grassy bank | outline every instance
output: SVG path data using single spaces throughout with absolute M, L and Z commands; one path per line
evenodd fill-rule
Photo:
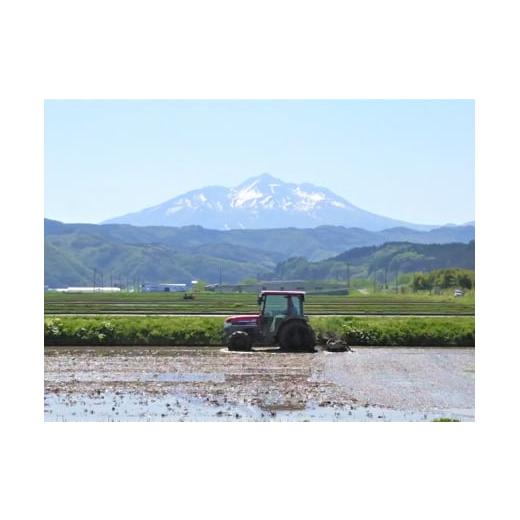
M 223 317 L 70 317 L 52 318 L 46 317 L 45 322 L 44 344 L 48 346 L 65 345 L 105 345 L 109 346 L 124 345 L 150 345 L 154 346 L 179 345 L 222 345 Z M 400 318 L 392 318 L 321 317 L 311 319 L 311 324 L 318 334 L 334 334 L 345 337 L 350 345 L 395 346 L 474 346 L 475 330 L 473 317 L 427 318 L 418 317 Z

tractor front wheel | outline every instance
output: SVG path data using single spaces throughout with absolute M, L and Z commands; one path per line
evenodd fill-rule
M 241 331 L 234 331 L 229 338 L 228 350 L 233 351 L 250 351 L 252 346 L 252 342 L 251 338 L 247 332 Z

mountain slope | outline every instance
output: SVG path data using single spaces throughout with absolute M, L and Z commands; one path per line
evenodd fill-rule
M 456 268 L 475 270 L 475 241 L 466 244 L 460 243 L 436 244 L 416 244 L 405 242 L 386 243 L 380 246 L 354 248 L 335 257 L 317 262 L 310 262 L 306 259 L 301 257 L 292 258 L 278 264 L 275 270 L 269 275 L 274 278 L 310 280 L 331 279 L 347 279 L 347 264 L 349 274 L 352 278 L 373 276 L 374 272 L 380 278 L 385 279 L 390 274 L 394 277 L 396 272 L 402 273 L 424 271 L 431 271 L 435 269 Z
M 322 226 L 311 229 L 292 228 L 256 230 L 232 230 L 228 231 L 210 230 L 197 226 L 188 226 L 179 228 L 163 227 L 141 227 L 126 225 L 66 224 L 45 219 L 45 284 L 54 287 L 73 285 L 92 285 L 94 269 L 105 276 L 104 281 L 108 284 L 110 277 L 119 284 L 122 280 L 138 278 L 142 281 L 155 282 L 188 282 L 194 278 L 215 282 L 219 280 L 221 269 L 223 282 L 237 282 L 244 278 L 265 276 L 274 270 L 278 263 L 290 257 L 300 256 L 309 261 L 330 258 L 354 247 L 379 245 L 394 240 L 395 235 L 416 243 L 467 242 L 474 239 L 474 227 L 447 227 L 425 232 L 407 230 L 403 228 L 372 232 L 356 228 L 347 229 L 339 226 Z
M 357 227 L 374 231 L 399 226 L 420 230 L 429 230 L 432 226 L 417 225 L 377 215 L 361 209 L 325 188 L 306 183 L 298 184 L 284 182 L 267 174 L 248 179 L 237 187 L 227 188 L 220 186 L 211 186 L 186 193 L 170 199 L 163 203 L 143 210 L 107 220 L 105 224 L 129 224 L 139 226 L 175 226 L 198 225 L 211 229 L 259 229 L 293 227 L 306 228 L 324 225 L 339 225 L 347 227 Z
M 218 280 L 220 271 L 226 273 L 226 280 L 234 282 L 247 277 L 257 277 L 260 272 L 266 272 L 276 264 L 265 255 L 256 255 L 253 261 L 242 261 L 226 258 L 224 253 L 218 257 L 199 251 L 180 251 L 161 244 L 148 244 L 144 243 L 130 244 L 106 237 L 76 231 L 46 236 L 45 241 L 45 284 L 51 287 L 82 285 L 92 285 L 94 272 L 96 269 L 98 285 L 103 274 L 105 284 L 127 285 L 145 281 L 160 282 L 176 281 L 188 283 L 193 279 Z

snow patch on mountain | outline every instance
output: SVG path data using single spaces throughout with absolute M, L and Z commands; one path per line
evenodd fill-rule
M 256 200 L 263 197 L 263 193 L 256 188 L 256 183 L 254 183 L 247 187 L 236 192 L 232 191 L 230 194 L 230 206 L 234 208 L 238 208 L 243 207 L 252 206 L 256 205 Z
M 298 211 L 312 211 L 316 206 L 318 204 L 326 199 L 326 197 L 323 193 L 315 192 L 307 192 L 303 190 L 298 186 L 294 189 L 294 192 L 299 199 L 295 205 L 295 209 Z

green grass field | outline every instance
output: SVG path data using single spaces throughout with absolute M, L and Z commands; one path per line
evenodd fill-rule
M 144 314 L 148 315 L 161 314 L 223 314 L 254 313 L 258 310 L 255 294 L 226 294 L 204 293 L 195 294 L 195 300 L 184 300 L 182 294 L 168 293 L 75 294 L 47 292 L 45 296 L 45 314 Z M 468 295 L 461 298 L 423 294 L 390 295 L 392 294 L 357 296 L 331 295 L 311 295 L 306 296 L 305 309 L 307 315 L 438 315 L 469 316 L 474 315 L 474 295 Z
M 133 346 L 175 346 L 192 345 L 217 346 L 223 344 L 223 317 L 136 317 L 132 316 L 118 317 L 46 317 L 45 322 L 44 343 L 48 346 L 95 346 Z M 321 335 L 334 334 L 345 338 L 350 345 L 385 346 L 475 346 L 475 326 L 473 317 L 424 318 L 420 317 L 311 317 L 310 322 L 316 333 Z

